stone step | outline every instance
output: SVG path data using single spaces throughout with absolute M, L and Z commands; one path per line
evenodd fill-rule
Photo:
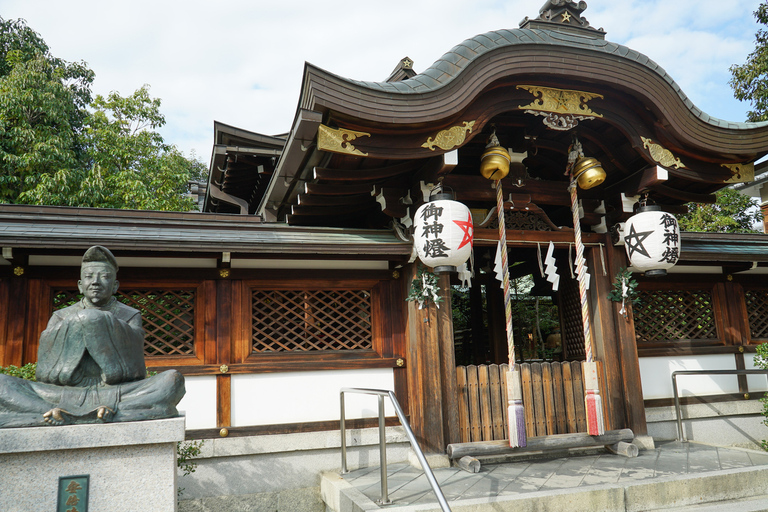
M 668 508 L 667 512 L 764 512 L 768 512 L 768 495 L 761 495 L 761 496 L 732 500 L 692 505 L 682 507 Z
M 552 512 L 583 510 L 593 512 L 639 512 L 680 510 L 694 512 L 736 510 L 740 512 L 768 510 L 768 497 L 764 494 L 768 473 L 767 465 L 729 470 L 711 471 L 695 475 L 666 476 L 623 483 L 607 483 L 569 488 L 521 492 L 514 494 L 494 493 L 492 488 L 485 497 L 477 494 L 470 498 L 459 496 L 455 499 L 444 489 L 449 504 L 453 512 L 534 512 L 544 510 Z M 424 493 L 411 504 L 398 504 L 397 500 L 391 505 L 380 507 L 375 503 L 379 491 L 374 482 L 365 493 L 335 473 L 324 473 L 321 482 L 321 493 L 328 510 L 334 512 L 367 512 L 386 509 L 393 512 L 440 512 L 440 508 L 424 478 L 424 488 L 414 492 Z M 436 477 L 444 488 L 461 486 L 461 479 L 478 478 L 466 472 L 447 474 L 437 470 Z M 371 482 L 378 481 L 374 471 L 370 476 Z M 479 483 L 467 483 L 475 488 Z

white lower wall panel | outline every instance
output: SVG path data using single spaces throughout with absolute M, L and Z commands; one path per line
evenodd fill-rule
M 216 428 L 216 376 L 185 376 L 185 385 L 186 393 L 177 407 L 180 412 L 184 411 L 186 418 L 186 430 L 195 429 Z
M 748 384 L 748 388 L 751 393 L 757 392 L 768 391 L 768 377 L 761 375 L 753 375 L 747 376 Z M 745 369 L 760 369 L 754 366 L 754 354 L 747 354 L 744 354 L 745 364 Z
M 672 398 L 674 396 L 671 379 L 672 372 L 678 370 L 732 370 L 736 369 L 734 354 L 724 354 L 722 355 L 711 355 L 676 357 L 640 357 L 639 361 L 644 399 Z M 712 376 L 708 375 L 696 376 L 684 376 L 678 375 L 677 380 L 679 396 L 727 394 L 739 392 L 737 376 Z
M 339 392 L 342 387 L 352 387 L 394 390 L 394 376 L 392 368 L 333 371 L 317 371 L 237 375 L 232 375 L 232 423 L 233 427 L 335 420 L 339 420 L 340 405 Z M 378 398 L 372 395 L 345 394 L 346 419 L 378 417 Z M 395 411 L 386 398 L 385 416 L 395 416 Z

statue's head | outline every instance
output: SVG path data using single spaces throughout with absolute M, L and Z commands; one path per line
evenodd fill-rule
M 78 288 L 88 302 L 100 307 L 106 305 L 117 290 L 119 286 L 117 279 L 118 266 L 115 258 L 109 250 L 102 246 L 93 246 L 87 250 L 83 257 L 81 267 L 81 278 L 78 282 Z

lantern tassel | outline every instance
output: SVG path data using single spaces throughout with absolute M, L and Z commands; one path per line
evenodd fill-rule
M 521 376 L 519 370 L 511 370 L 506 373 L 507 381 L 508 405 L 508 428 L 509 444 L 511 448 L 523 447 L 527 446 L 524 409 L 522 401 L 521 380 Z
M 605 434 L 605 429 L 602 403 L 602 399 L 599 393 L 599 388 L 597 372 L 597 362 L 583 362 L 583 370 L 585 393 L 585 404 L 588 434 L 592 436 L 601 435 Z

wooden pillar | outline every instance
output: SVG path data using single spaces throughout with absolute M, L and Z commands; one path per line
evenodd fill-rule
M 592 280 L 590 291 L 590 301 L 595 337 L 595 348 L 598 359 L 603 362 L 603 376 L 606 389 L 602 391 L 606 408 L 606 414 L 612 429 L 629 428 L 637 435 L 647 435 L 647 427 L 634 328 L 630 306 L 627 320 L 619 312 L 621 303 L 611 301 L 608 296 L 612 289 L 615 277 L 622 267 L 626 268 L 628 264 L 623 248 L 613 246 L 607 234 L 603 251 L 607 276 L 603 276 L 603 260 L 600 253 L 601 248 L 589 249 L 587 258 Z
M 490 362 L 496 364 L 502 364 L 508 362 L 508 347 L 506 333 L 506 321 L 504 305 L 504 294 L 499 285 L 499 281 L 490 276 L 486 288 L 486 295 L 488 319 L 488 331 L 490 350 Z M 485 361 L 479 363 L 484 365 Z
M 225 279 L 220 279 L 216 283 L 216 364 L 220 365 L 220 372 L 217 376 L 216 382 L 217 386 L 217 428 L 231 426 L 231 377 L 228 373 L 228 366 L 231 362 L 232 313 L 233 309 L 233 290 L 232 281 Z
M 410 413 L 410 421 L 413 432 L 423 451 L 429 454 L 443 453 L 447 445 L 444 427 L 443 402 L 443 369 L 439 328 L 438 310 L 432 302 L 420 309 L 418 303 L 412 301 L 407 303 L 408 316 L 407 320 L 408 370 Z M 412 264 L 404 268 L 405 284 L 408 288 L 416 276 L 417 264 Z
M 443 423 L 445 439 L 445 445 L 460 442 L 457 385 L 452 307 L 451 274 L 444 274 L 439 277 L 440 294 L 443 299 L 437 313 L 440 350 L 443 409 Z
M 484 327 L 482 301 L 483 303 L 482 284 L 480 281 L 481 275 L 478 271 L 472 283 L 470 291 L 470 306 L 472 350 L 471 351 L 471 360 L 473 364 L 484 364 L 486 360 L 487 347 L 483 342 L 486 337 Z
M 23 275 L 19 277 L 11 277 L 8 281 L 7 288 L 7 298 L 11 300 L 6 300 L 6 323 L 4 344 L 0 363 L 4 366 L 12 365 L 23 366 L 23 359 L 25 328 L 27 316 L 28 296 L 28 281 Z

